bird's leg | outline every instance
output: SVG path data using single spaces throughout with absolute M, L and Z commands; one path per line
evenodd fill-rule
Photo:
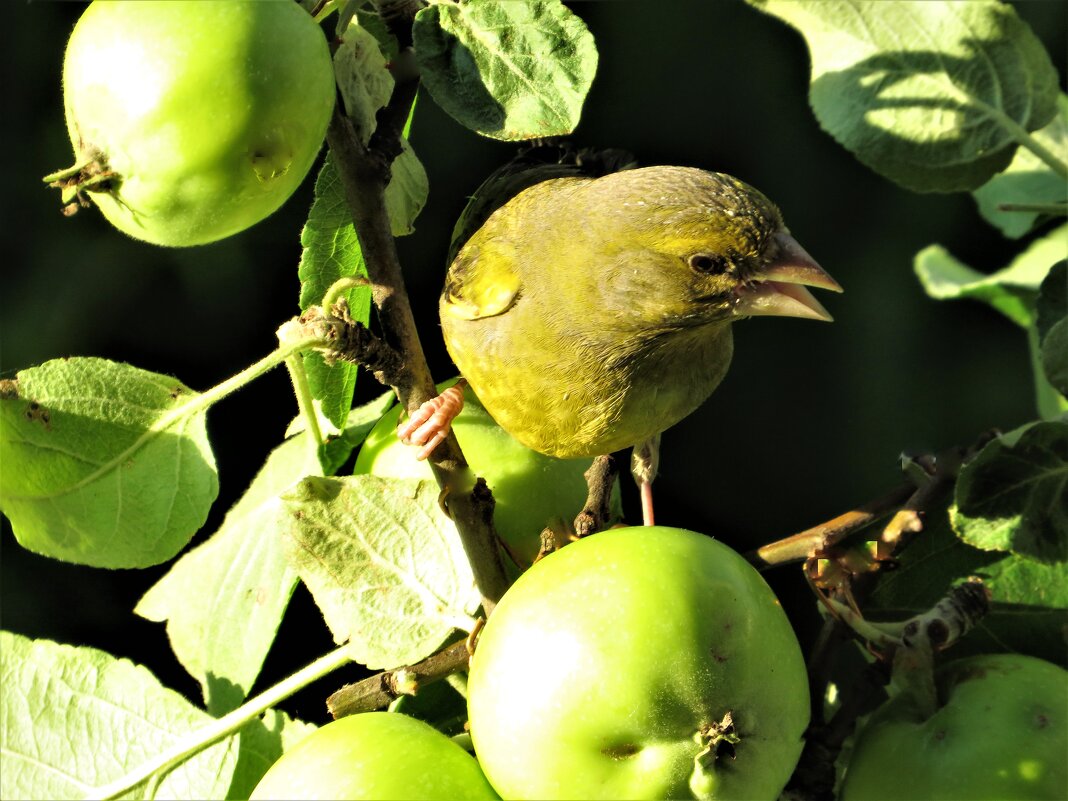
M 643 525 L 650 526 L 654 525 L 652 483 L 657 474 L 659 459 L 659 448 L 661 435 L 658 433 L 643 442 L 636 444 L 632 451 L 631 468 L 632 474 L 640 490 L 643 520 Z
M 397 431 L 399 437 L 405 444 L 422 446 L 416 457 L 419 461 L 426 459 L 451 431 L 451 423 L 464 407 L 463 390 L 467 383 L 462 379 L 435 397 L 425 402 L 412 414 L 408 420 L 399 424 Z

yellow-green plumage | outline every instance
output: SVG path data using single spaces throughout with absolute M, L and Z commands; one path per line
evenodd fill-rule
M 502 427 L 530 448 L 562 458 L 593 456 L 626 448 L 658 434 L 695 410 L 723 379 L 732 356 L 731 322 L 741 314 L 790 312 L 747 309 L 745 298 L 781 251 L 782 221 L 777 208 L 756 190 L 729 176 L 684 167 L 649 167 L 599 177 L 550 179 L 525 190 L 493 213 L 462 247 L 450 268 L 439 307 L 444 336 L 452 358 L 486 408 Z

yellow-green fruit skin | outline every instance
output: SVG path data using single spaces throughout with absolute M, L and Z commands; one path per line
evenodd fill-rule
M 304 179 L 322 144 L 336 97 L 332 64 L 325 36 L 309 14 L 293 0 L 95 0 L 80 17 L 67 46 L 63 73 L 66 125 L 79 162 L 99 156 L 116 177 L 110 191 L 89 191 L 89 196 L 113 225 L 132 237 L 165 246 L 187 246 L 215 241 L 246 229 L 278 209 Z
M 798 761 L 809 716 L 808 680 L 800 645 L 775 595 L 755 569 L 725 544 L 693 532 L 660 526 L 611 529 L 570 544 L 536 563 L 505 593 L 481 633 L 470 668 L 467 706 L 476 755 L 495 790 L 507 799 L 712 799 L 744 801 L 775 801 Z M 740 738 L 734 759 L 724 756 L 708 765 L 700 782 L 691 781 L 700 746 L 693 736 L 708 724 L 720 723 L 730 711 Z
M 539 551 L 541 531 L 548 526 L 558 529 L 568 526 L 584 506 L 588 490 L 584 474 L 591 460 L 561 460 L 538 453 L 521 444 L 494 422 L 471 391 L 466 388 L 464 409 L 453 422 L 453 431 L 473 471 L 487 480 L 495 499 L 494 520 L 497 532 L 522 568 L 531 563 Z M 396 407 L 383 417 L 368 436 L 357 457 L 353 473 L 398 478 L 433 478 L 429 465 L 415 459 L 416 449 L 399 441 L 396 431 L 400 408 Z M 621 518 L 618 489 L 613 498 L 614 515 Z M 455 382 L 447 382 L 439 386 L 439 390 Z
M 1044 660 L 1017 654 L 989 654 L 953 661 L 939 670 L 935 677 L 942 706 L 928 718 L 907 694 L 897 695 L 875 711 L 859 731 L 844 776 L 840 797 L 844 801 L 1061 801 L 1068 798 L 1068 671 Z
M 329 723 L 299 742 L 270 767 L 251 794 L 251 801 L 273 801 L 277 799 L 338 800 L 347 799 L 375 801 L 421 799 L 428 801 L 499 801 L 473 757 L 443 734 L 422 721 L 397 713 L 375 712 L 348 716 Z

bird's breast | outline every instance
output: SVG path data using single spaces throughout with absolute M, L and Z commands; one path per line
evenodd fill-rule
M 730 325 L 702 326 L 643 338 L 588 328 L 541 315 L 529 315 L 522 302 L 503 315 L 477 320 L 441 319 L 449 353 L 487 410 L 502 427 L 529 448 L 560 458 L 590 457 L 627 448 L 665 430 L 695 410 L 721 382 L 732 356 Z

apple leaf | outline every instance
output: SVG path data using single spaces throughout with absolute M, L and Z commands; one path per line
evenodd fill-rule
M 391 33 L 388 26 L 380 14 L 372 8 L 360 8 L 363 4 L 360 0 L 350 3 L 354 8 L 354 14 L 360 26 L 374 37 L 378 43 L 380 49 L 387 62 L 396 60 L 400 51 L 396 37 Z M 349 23 L 340 26 L 341 20 L 339 14 L 339 31 L 347 27 Z
M 932 245 L 919 252 L 914 259 L 914 269 L 928 295 L 936 299 L 973 299 L 985 302 L 1025 329 L 1035 323 L 1035 305 L 1039 288 L 1054 263 L 1062 259 L 1068 246 L 1068 223 L 1032 243 L 1006 267 L 989 275 L 984 275 L 954 258 L 941 245 Z
M 1063 396 L 1068 396 L 1068 318 L 1065 318 L 1053 327 L 1042 342 L 1041 359 L 1043 371 L 1051 385 Z
M 953 647 L 953 658 L 975 653 L 1010 652 L 1028 654 L 1068 666 L 1068 651 L 1065 639 L 1068 622 L 1068 565 L 1061 563 L 1047 565 L 1018 555 L 976 549 L 957 538 L 951 529 L 946 511 L 942 509 L 927 514 L 924 529 L 901 554 L 898 569 L 882 573 L 864 606 L 864 615 L 874 620 L 903 620 L 929 609 L 942 598 L 951 586 L 971 576 L 978 576 L 991 593 L 991 610 L 968 635 Z
M 307 221 L 301 234 L 302 254 L 298 270 L 301 287 L 299 303 L 302 312 L 321 302 L 326 291 L 340 278 L 368 275 L 352 221 L 352 217 L 336 167 L 328 153 L 315 184 L 315 198 Z M 309 351 L 303 354 L 303 361 L 313 397 L 321 402 L 321 411 L 337 430 L 342 428 L 352 402 L 358 370 L 356 365 L 339 360 L 329 366 L 318 352 Z M 369 285 L 351 288 L 344 293 L 352 320 L 367 324 L 370 318 L 371 293 Z
M 99 567 L 118 568 L 148 567 L 168 560 L 184 547 L 203 523 L 218 492 L 216 468 L 205 430 L 206 401 L 176 379 L 98 358 L 57 359 L 23 371 L 0 388 L 0 509 L 11 521 L 16 538 L 27 549 L 57 559 Z
M 1054 421 L 1032 425 L 1011 445 L 995 438 L 962 468 L 956 487 L 954 506 L 950 510 L 951 524 L 962 540 L 982 550 L 1008 551 L 1046 563 L 1068 561 L 1068 423 Z
M 1061 260 L 1052 267 L 1040 287 L 1039 296 L 1036 306 L 1036 325 L 1040 339 L 1044 339 L 1056 325 L 1060 324 L 1068 315 L 1068 260 Z
M 389 479 L 363 475 L 336 479 L 307 477 L 283 497 L 291 517 L 285 535 L 287 556 L 311 592 L 337 643 L 348 643 L 350 657 L 374 670 L 414 663 L 433 653 L 456 629 L 469 629 L 480 598 L 455 527 L 439 512 L 437 486 L 433 482 Z
M 228 513 L 219 529 L 209 539 L 185 555 L 141 599 L 134 611 L 146 619 L 167 623 L 167 633 L 178 660 L 201 685 L 207 709 L 218 716 L 241 704 L 258 676 L 298 579 L 283 555 L 280 527 L 283 523 L 280 495 L 307 475 L 319 475 L 324 458 L 344 463 L 393 400 L 393 393 L 388 391 L 373 401 L 350 412 L 345 429 L 321 448 L 317 461 L 310 447 L 302 417 L 298 416 L 286 431 L 288 439 L 273 450 L 244 494 Z
M 1058 75 L 1044 46 L 1010 5 L 992 0 L 903 2 L 795 0 L 750 0 L 752 5 L 790 24 L 804 36 L 811 56 L 810 103 L 822 128 L 870 168 L 913 191 L 952 191 L 976 189 L 1011 163 L 1020 140 L 1018 130 L 1033 131 L 1047 125 L 1055 115 L 1058 93 Z
M 352 120 L 357 136 L 364 145 L 368 144 L 377 124 L 376 113 L 389 102 L 394 87 L 394 80 L 389 70 L 379 41 L 373 33 L 363 27 L 365 20 L 372 19 L 371 15 L 359 15 L 349 26 L 334 56 L 335 74 L 348 117 Z M 424 169 L 407 139 L 408 131 L 406 126 L 401 142 L 401 151 L 391 164 L 391 178 L 384 194 L 393 236 L 403 236 L 414 232 L 414 221 L 425 205 L 428 193 L 428 179 Z
M 3 755 L 3 768 L 0 772 L 0 797 L 7 799 L 78 799 L 119 778 L 214 719 L 175 692 L 166 688 L 145 668 L 91 648 L 69 646 L 0 631 L 0 749 Z M 231 737 L 202 751 L 165 774 L 154 789 L 144 783 L 123 798 L 205 799 L 225 797 L 238 757 L 237 741 Z
M 375 399 L 350 411 L 344 430 L 335 435 L 328 436 L 320 449 L 319 459 L 325 475 L 335 475 L 349 458 L 353 451 L 363 443 L 368 434 L 378 421 L 393 404 L 396 395 L 391 391 L 387 391 Z
M 418 11 L 413 27 L 415 52 L 424 85 L 441 108 L 469 129 L 495 139 L 518 140 L 567 134 L 575 129 L 596 70 L 598 58 L 594 40 L 584 23 L 558 0 L 482 0 L 474 2 L 432 4 Z
M 1001 204 L 1068 204 L 1068 185 L 1063 177 L 1059 175 L 1029 149 L 1021 147 L 1008 167 L 974 192 L 973 196 L 983 217 L 1009 238 L 1021 237 L 1046 220 L 1047 216 L 1037 211 L 1001 210 Z M 1033 134 L 1035 139 L 1063 162 L 1068 163 L 1068 96 L 1061 94 L 1057 101 L 1058 115 L 1046 126 Z
M 422 210 L 428 197 L 428 179 L 425 169 L 406 138 L 401 138 L 401 152 L 391 164 L 391 179 L 385 190 L 385 201 L 391 225 L 391 233 L 396 237 L 408 235 L 415 231 L 414 221 Z
M 240 500 L 230 510 L 219 529 L 206 541 L 185 555 L 139 600 L 134 613 L 153 621 L 167 623 L 167 636 L 180 663 L 201 685 L 207 709 L 219 716 L 241 704 L 259 674 L 298 579 L 283 555 L 279 529 L 283 522 L 280 494 L 305 476 L 319 473 L 320 466 L 306 434 L 298 434 L 274 449 Z
M 326 292 L 338 279 L 368 275 L 342 184 L 334 161 L 328 153 L 315 184 L 315 199 L 301 235 L 303 250 L 298 272 L 301 283 L 299 304 L 302 311 L 321 302 Z M 386 203 L 394 236 L 405 235 L 413 230 L 413 223 L 426 201 L 428 183 L 425 171 L 406 140 L 402 140 L 402 151 L 392 166 L 392 178 L 386 189 Z M 352 402 L 358 370 L 356 365 L 339 360 L 329 366 L 317 352 L 306 352 L 303 359 L 313 397 L 321 402 L 321 411 L 337 430 L 343 428 Z M 370 321 L 371 292 L 369 286 L 358 286 L 344 292 L 352 319 L 365 325 Z
M 1037 306 L 1037 335 L 1040 341 L 1040 359 L 1044 373 L 1052 386 L 1063 396 L 1068 396 L 1068 261 L 1062 261 L 1053 267 L 1041 286 Z
M 364 145 L 368 144 L 377 124 L 376 113 L 388 103 L 394 87 L 394 79 L 387 67 L 386 60 L 374 35 L 362 27 L 358 20 L 353 19 L 343 35 L 333 57 L 334 69 L 339 92 L 344 103 L 346 114 L 352 122 L 357 136 Z
M 229 789 L 224 797 L 230 801 L 248 798 L 267 770 L 288 750 L 317 729 L 316 725 L 293 719 L 280 710 L 270 709 L 259 719 L 245 726 L 239 733 L 239 748 L 237 762 Z

